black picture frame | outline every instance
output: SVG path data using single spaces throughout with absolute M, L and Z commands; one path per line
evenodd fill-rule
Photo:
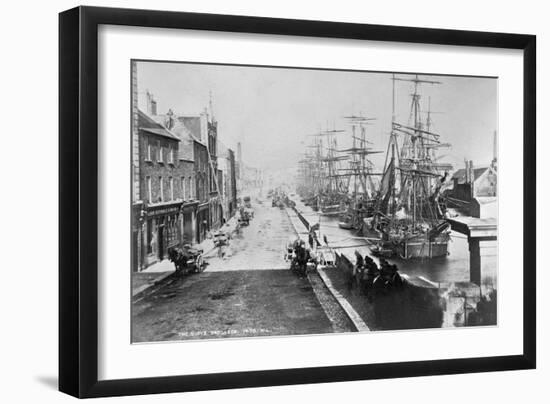
M 77 397 L 97 397 L 313 383 L 526 369 L 533 369 L 536 365 L 536 78 L 536 36 L 528 35 L 416 28 L 317 21 L 110 8 L 80 7 L 59 13 L 59 273 L 59 390 Z M 524 172 L 523 209 L 523 353 L 519 355 L 491 357 L 290 369 L 98 381 L 98 241 L 98 28 L 99 24 L 301 36 L 395 42 L 519 49 L 523 51 L 524 68 L 523 109 Z

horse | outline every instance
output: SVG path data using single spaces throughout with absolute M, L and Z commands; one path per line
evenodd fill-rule
M 187 265 L 188 257 L 181 248 L 173 247 L 168 250 L 168 257 L 171 262 L 175 264 L 176 269 L 176 273 L 184 272 L 184 270 Z

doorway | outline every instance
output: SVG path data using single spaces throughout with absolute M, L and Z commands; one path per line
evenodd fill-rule
M 162 261 L 164 257 L 164 224 L 160 224 L 158 228 L 158 241 L 159 245 L 158 252 L 158 257 L 160 261 Z

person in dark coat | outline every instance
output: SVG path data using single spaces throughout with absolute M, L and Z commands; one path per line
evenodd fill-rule
M 364 262 L 363 258 L 359 253 L 358 251 L 355 251 L 356 261 L 356 267 L 364 267 Z
M 349 285 L 350 289 L 352 288 L 354 284 L 355 284 L 360 287 L 361 287 L 362 280 L 365 267 L 364 263 L 363 258 L 358 251 L 355 251 L 356 261 L 356 262 L 353 268 L 352 275 L 351 284 Z
M 313 249 L 314 241 L 313 234 L 310 232 L 308 235 L 308 242 L 311 249 Z
M 375 261 L 369 256 L 365 254 L 364 262 L 365 260 L 365 270 L 364 279 L 365 279 L 363 292 L 370 297 L 372 289 L 374 284 L 374 280 L 378 277 L 380 273 L 377 265 Z
M 365 267 L 368 275 L 372 277 L 376 276 L 379 274 L 379 270 L 377 265 L 376 263 L 370 256 L 366 255 L 364 259 L 365 261 Z
M 307 261 L 308 261 L 309 253 L 305 246 L 303 242 L 301 242 L 298 246 L 296 250 L 296 254 L 298 266 L 299 273 L 300 277 L 301 277 L 305 276 Z

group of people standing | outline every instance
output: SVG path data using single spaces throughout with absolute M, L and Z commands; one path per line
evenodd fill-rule
M 391 264 L 383 258 L 380 258 L 378 266 L 371 256 L 367 255 L 363 256 L 356 250 L 356 262 L 353 269 L 348 285 L 351 290 L 356 285 L 360 291 L 369 297 L 373 297 L 373 292 L 382 290 L 385 291 L 396 288 L 401 288 L 404 284 L 403 279 L 399 273 L 398 268 L 395 264 Z
M 299 277 L 305 277 L 306 275 L 308 262 L 314 261 L 314 258 L 309 248 L 307 248 L 305 243 L 303 240 L 297 239 L 293 245 L 293 256 L 291 264 L 291 270 L 296 271 Z

